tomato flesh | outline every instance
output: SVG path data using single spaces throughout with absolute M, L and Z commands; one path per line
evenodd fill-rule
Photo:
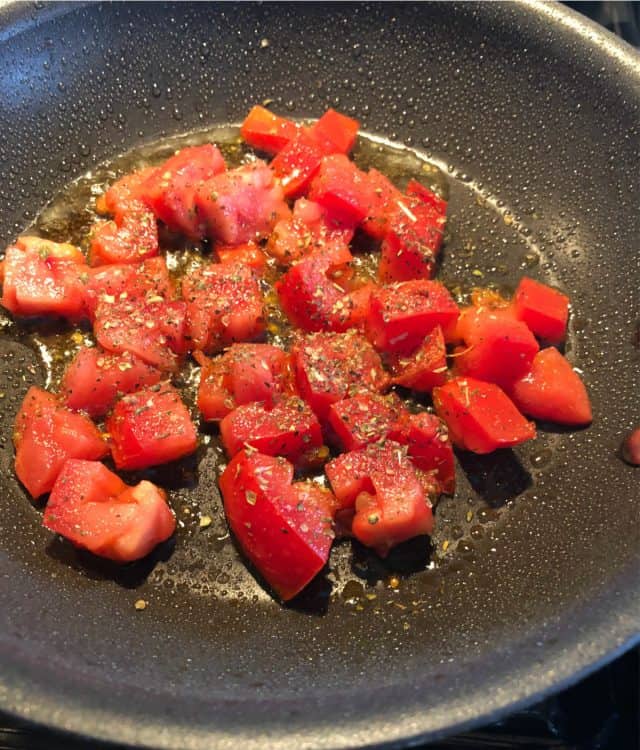
M 370 443 L 376 442 L 387 436 L 403 409 L 400 399 L 394 394 L 383 396 L 373 393 L 362 393 L 349 398 L 333 403 L 329 408 L 327 421 L 333 431 L 342 450 L 351 451 L 361 448 Z
M 421 345 L 408 357 L 397 356 L 392 359 L 392 383 L 420 392 L 429 393 L 436 387 L 445 384 L 447 376 L 446 350 L 444 336 L 440 326 L 436 326 L 425 338 Z
M 119 221 L 109 221 L 98 224 L 93 232 L 89 254 L 91 265 L 96 266 L 115 263 L 137 263 L 147 258 L 155 256 L 159 254 L 158 233 L 155 218 L 150 211 L 123 214 Z
M 377 239 L 383 239 L 389 227 L 389 218 L 397 211 L 398 201 L 403 200 L 403 195 L 388 178 L 376 169 L 372 168 L 368 172 L 366 177 L 371 189 L 371 198 L 366 217 L 362 224 L 362 229 L 369 235 Z
M 309 192 L 309 198 L 323 206 L 332 217 L 348 224 L 357 225 L 366 219 L 370 207 L 374 200 L 372 196 L 373 188 L 368 182 L 366 174 L 362 172 L 343 154 L 334 154 L 323 157 L 318 173 L 312 182 Z
M 216 253 L 220 263 L 230 265 L 238 263 L 243 263 L 253 269 L 258 273 L 262 272 L 265 268 L 267 263 L 267 257 L 256 243 L 251 242 L 235 246 L 216 246 Z
M 358 121 L 330 108 L 311 126 L 310 131 L 312 137 L 323 146 L 325 153 L 335 152 L 345 154 L 349 153 L 355 144 L 360 126 Z
M 552 344 L 560 344 L 565 340 L 569 311 L 569 298 L 560 292 L 548 286 L 524 276 L 520 281 L 514 297 L 514 308 L 516 317 L 524 322 L 536 336 Z
M 273 172 L 280 182 L 285 197 L 290 198 L 298 197 L 307 190 L 313 178 L 319 169 L 325 152 L 314 138 L 304 132 L 300 132 L 295 139 L 291 141 L 279 152 L 270 165 Z
M 241 127 L 241 136 L 248 144 L 255 148 L 270 154 L 276 154 L 280 151 L 290 142 L 296 138 L 301 129 L 300 125 L 292 121 L 277 115 L 264 107 L 257 105 L 250 110 Z
M 137 212 L 146 207 L 142 197 L 143 187 L 147 182 L 157 171 L 158 167 L 151 167 L 142 169 L 124 176 L 110 186 L 105 193 L 96 200 L 96 208 L 99 214 L 111 214 L 118 218 L 132 212 Z

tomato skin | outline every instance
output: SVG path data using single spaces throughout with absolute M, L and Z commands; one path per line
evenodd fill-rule
M 325 153 L 336 152 L 346 154 L 350 152 L 355 144 L 360 126 L 358 121 L 330 108 L 310 127 L 310 134 L 317 142 L 323 145 Z
M 101 214 L 111 214 L 118 218 L 132 212 L 136 212 L 145 207 L 142 197 L 142 188 L 157 171 L 157 167 L 145 168 L 124 176 L 110 186 L 105 193 L 96 200 L 96 211 Z
M 362 393 L 334 403 L 329 407 L 327 421 L 338 440 L 341 449 L 345 451 L 353 451 L 380 440 L 386 437 L 404 409 L 400 400 L 394 393 L 384 397 L 373 393 Z
M 301 130 L 301 125 L 277 115 L 260 105 L 256 105 L 249 112 L 242 125 L 240 130 L 242 138 L 252 147 L 270 154 L 276 154 L 297 137 Z
M 309 192 L 309 198 L 323 206 L 330 215 L 347 224 L 357 225 L 366 219 L 370 206 L 374 203 L 373 190 L 367 179 L 366 174 L 361 171 L 343 154 L 332 154 L 323 158 L 318 172 L 311 184 Z
M 545 420 L 572 426 L 584 426 L 592 423 L 592 409 L 586 388 L 580 377 L 561 353 L 552 346 L 538 352 L 532 362 L 530 370 L 524 376 L 510 384 L 507 391 L 515 404 L 523 413 L 535 419 Z
M 175 518 L 166 501 L 166 493 L 146 480 L 134 487 L 128 487 L 102 464 L 94 461 L 69 459 L 65 464 L 53 488 L 44 513 L 43 525 L 50 530 L 60 534 L 77 546 L 100 556 L 122 563 L 137 560 L 147 555 L 156 545 L 170 537 L 175 529 Z
M 512 447 L 535 437 L 536 433 L 534 424 L 526 420 L 502 389 L 496 385 L 467 377 L 455 377 L 443 386 L 433 389 L 433 399 L 436 413 L 446 424 L 452 441 L 460 448 L 482 454 L 489 453 L 499 448 Z
M 332 501 L 329 492 L 305 483 L 292 483 L 293 467 L 286 459 L 265 456 L 253 451 L 243 450 L 235 456 L 221 475 L 219 482 L 229 525 L 245 554 L 268 583 L 284 601 L 290 600 L 306 586 L 322 569 L 326 564 L 333 539 L 329 511 Z
M 99 459 L 108 454 L 109 448 L 98 430 L 88 417 L 74 413 L 60 404 L 56 397 L 40 388 L 32 386 L 27 393 L 16 418 L 13 438 L 16 451 L 15 468 L 17 476 L 34 499 L 49 492 L 66 461 L 71 458 Z
M 94 419 L 104 416 L 111 408 L 119 395 L 122 395 L 159 382 L 162 373 L 128 352 L 113 355 L 92 347 L 80 350 L 68 366 L 62 378 L 60 392 L 67 407 L 74 411 L 83 411 Z
M 365 176 L 371 188 L 371 201 L 367 211 L 367 215 L 362 224 L 362 228 L 368 235 L 377 239 L 383 239 L 388 229 L 390 217 L 394 215 L 399 201 L 403 200 L 404 196 L 385 175 L 372 167 Z
M 119 400 L 105 423 L 112 440 L 112 455 L 117 468 L 127 470 L 140 469 L 176 460 L 193 452 L 197 446 L 197 437 L 195 428 L 188 411 L 176 390 L 168 384 L 159 384 L 125 396 Z
M 224 446 L 229 456 L 233 456 L 248 445 L 266 455 L 283 456 L 295 463 L 302 460 L 303 456 L 322 446 L 322 433 L 320 425 L 316 417 L 304 401 L 296 397 L 291 397 L 278 401 L 270 410 L 260 402 L 248 403 L 238 407 L 220 421 L 220 435 Z
M 123 214 L 118 221 L 101 222 L 95 226 L 92 236 L 89 255 L 91 266 L 97 266 L 115 263 L 137 263 L 147 258 L 155 256 L 159 254 L 158 233 L 155 218 L 150 211 Z
M 256 276 L 252 269 L 243 263 L 216 264 L 212 263 L 197 269 L 182 278 L 182 293 L 187 305 L 187 329 L 192 348 L 208 352 L 218 351 L 236 341 L 248 341 L 258 338 L 264 331 L 264 304 Z
M 388 388 L 389 381 L 379 356 L 364 337 L 353 331 L 342 333 L 317 333 L 302 337 L 293 345 L 291 352 L 298 390 L 301 396 L 309 405 L 321 421 L 325 421 L 331 404 L 363 390 L 382 392 Z
M 254 269 L 257 273 L 261 273 L 265 269 L 267 262 L 267 257 L 256 243 L 251 242 L 235 246 L 216 246 L 216 253 L 220 263 L 229 265 L 230 264 L 242 263 Z
M 524 322 L 536 336 L 552 344 L 560 344 L 564 341 L 569 314 L 569 298 L 560 292 L 548 286 L 524 276 L 520 281 L 514 297 L 514 309 L 516 317 Z
M 406 193 L 409 198 L 415 197 L 420 199 L 422 203 L 433 208 L 438 214 L 445 216 L 447 212 L 448 203 L 433 191 L 412 178 L 408 181 Z
M 473 315 L 465 320 L 464 338 L 466 347 L 455 359 L 455 373 L 462 375 L 467 375 L 477 379 L 495 383 L 504 387 L 530 370 L 532 361 L 539 349 L 539 345 L 528 327 L 523 323 L 513 318 L 510 313 L 502 310 L 494 311 L 484 308 L 478 308 Z
M 305 132 L 300 132 L 295 139 L 289 142 L 277 155 L 272 161 L 270 166 L 274 173 L 281 183 L 285 197 L 294 198 L 303 194 L 308 188 L 312 180 L 319 169 L 326 151 L 321 148 L 317 141 Z
M 446 350 L 444 336 L 440 326 L 436 326 L 426 336 L 421 345 L 408 358 L 398 357 L 393 358 L 391 367 L 393 376 L 392 383 L 420 392 L 430 393 L 436 387 L 445 384 L 447 376 Z
M 438 325 L 445 331 L 455 326 L 459 312 L 458 307 L 446 288 L 440 282 L 425 280 L 416 280 L 396 284 L 379 289 L 371 295 L 369 316 L 366 325 L 367 336 L 377 349 L 385 352 L 409 355 L 422 343 L 426 335 Z

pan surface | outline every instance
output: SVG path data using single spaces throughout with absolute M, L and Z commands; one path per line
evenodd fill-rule
M 272 601 L 244 567 L 225 533 L 215 482 L 216 452 L 207 449 L 171 475 L 173 505 L 184 523 L 174 549 L 162 549 L 155 559 L 119 572 L 89 561 L 49 535 L 12 475 L 11 425 L 19 401 L 29 385 L 47 375 L 35 343 L 6 320 L 0 343 L 0 473 L 0 707 L 23 717 L 83 735 L 157 748 L 350 747 L 431 738 L 494 718 L 575 680 L 636 641 L 640 620 L 640 492 L 637 473 L 616 456 L 621 435 L 639 421 L 640 354 L 638 347 L 640 252 L 639 187 L 640 63 L 635 52 L 576 15 L 555 5 L 531 4 L 178 4 L 54 5 L 35 3 L 0 8 L 0 239 L 7 245 L 66 184 L 108 158 L 158 138 L 240 120 L 251 104 L 272 98 L 274 110 L 301 117 L 317 116 L 330 105 L 359 117 L 366 131 L 419 148 L 446 172 L 452 201 L 443 276 L 451 284 L 469 282 L 475 269 L 486 282 L 512 287 L 523 272 L 566 288 L 576 309 L 567 353 L 584 374 L 594 403 L 595 425 L 581 432 L 543 431 L 535 446 L 494 459 L 462 459 L 459 493 L 439 506 L 432 556 L 401 551 L 385 566 L 344 544 L 334 553 L 334 568 L 305 598 L 286 608 Z M 190 518 L 199 509 L 215 519 L 205 534 Z M 55 238 L 56 214 L 48 213 L 41 225 Z M 133 607 L 139 597 L 149 602 L 144 612 Z

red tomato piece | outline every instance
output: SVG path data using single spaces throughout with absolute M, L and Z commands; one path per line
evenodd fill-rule
M 344 333 L 316 333 L 300 339 L 294 344 L 291 351 L 298 390 L 301 395 L 320 419 L 325 421 L 331 404 L 365 390 L 382 393 L 388 387 L 389 382 L 378 354 L 364 337 L 352 331 Z
M 63 536 L 77 546 L 99 556 L 119 562 L 130 562 L 146 556 L 159 543 L 169 538 L 175 530 L 175 517 L 168 505 L 165 492 L 146 480 L 133 487 L 127 487 L 118 476 L 107 469 L 103 464 L 93 461 L 71 459 L 66 462 L 53 488 L 44 513 L 43 523 L 46 528 Z
M 352 258 L 348 246 L 333 247 L 330 253 L 314 254 L 300 261 L 290 268 L 275 285 L 280 303 L 289 320 L 296 326 L 310 332 L 330 329 L 332 325 L 332 314 L 335 304 L 344 297 L 344 292 L 328 276 L 329 271 L 350 262 Z
M 93 347 L 81 349 L 66 369 L 61 382 L 60 392 L 67 407 L 75 411 L 84 411 L 94 419 L 105 415 L 111 408 L 119 396 L 159 382 L 161 376 L 161 372 L 128 352 L 121 354 L 109 354 Z
M 446 425 L 436 416 L 427 412 L 422 412 L 414 414 L 404 411 L 388 433 L 388 437 L 392 440 L 407 446 L 409 456 L 414 466 L 424 472 L 434 472 L 439 484 L 439 490 L 447 494 L 453 494 L 455 487 L 455 465 L 454 456 Z
M 265 268 L 267 263 L 267 257 L 260 247 L 251 241 L 250 243 L 234 246 L 217 246 L 215 251 L 221 264 L 229 264 L 242 263 L 252 268 L 260 274 Z
M 289 142 L 277 155 L 272 161 L 270 166 L 282 186 L 284 194 L 287 198 L 294 198 L 306 192 L 313 178 L 319 169 L 323 158 L 326 152 L 313 137 L 304 132 L 300 132 L 295 139 Z
M 198 185 L 195 202 L 198 217 L 206 229 L 207 236 L 228 245 L 236 245 L 265 238 L 280 219 L 288 217 L 290 213 L 285 202 L 281 186 L 275 181 L 273 171 L 262 161 L 258 160 L 251 163 L 218 175 Z
M 26 252 L 36 252 L 42 259 L 55 258 L 59 260 L 70 261 L 83 265 L 85 264 L 85 258 L 81 250 L 77 246 L 67 243 L 60 243 L 34 236 L 28 236 L 24 235 L 17 238 L 14 246 Z
M 159 251 L 157 226 L 154 215 L 148 211 L 123 214 L 117 222 L 111 221 L 97 224 L 92 236 L 89 254 L 91 265 L 96 266 L 115 263 L 136 263 L 150 257 L 158 255 Z
M 128 297 L 144 297 L 151 302 L 158 302 L 162 298 L 168 300 L 175 296 L 175 286 L 169 274 L 165 259 L 161 257 L 155 257 L 146 260 L 142 263 L 134 267 L 134 272 L 127 276 L 124 290 Z
M 446 288 L 440 282 L 425 280 L 417 280 L 397 284 L 377 290 L 370 297 L 370 312 L 366 327 L 369 338 L 377 349 L 387 352 L 409 355 L 422 343 L 426 335 L 438 325 L 445 331 L 455 326 L 459 311 L 458 307 Z
M 442 385 L 446 382 L 447 376 L 446 350 L 444 337 L 440 326 L 436 326 L 425 338 L 417 350 L 407 357 L 394 357 L 392 363 L 392 383 L 420 392 L 430 393 L 434 387 Z
M 271 154 L 276 154 L 284 148 L 287 144 L 295 139 L 301 130 L 301 125 L 273 113 L 260 105 L 256 105 L 249 112 L 242 125 L 240 130 L 242 138 L 252 147 Z
M 381 256 L 378 271 L 378 277 L 383 283 L 431 278 L 442 241 L 446 217 L 430 204 L 424 202 L 419 198 L 407 198 L 396 200 L 394 211 L 389 215 L 384 240 L 381 247 Z
M 84 287 L 83 293 L 85 314 L 93 321 L 97 306 L 106 297 L 114 300 L 120 297 L 127 289 L 130 279 L 136 272 L 136 266 L 129 264 L 114 264 L 90 269 L 82 276 Z
M 310 131 L 312 137 L 323 146 L 325 153 L 336 152 L 346 154 L 350 152 L 355 144 L 360 126 L 358 121 L 330 108 L 311 126 Z
M 320 424 L 311 409 L 300 399 L 296 397 L 279 400 L 270 410 L 261 402 L 247 403 L 238 407 L 220 421 L 220 433 L 223 445 L 229 456 L 233 456 L 245 447 L 249 446 L 267 455 L 281 455 L 296 463 L 303 460 L 304 456 L 322 446 L 322 434 Z
M 527 277 L 522 277 L 514 297 L 514 308 L 516 317 L 525 323 L 536 336 L 552 344 L 559 344 L 564 341 L 569 314 L 569 298 L 560 292 L 548 286 Z
M 144 209 L 145 205 L 142 199 L 142 191 L 149 178 L 157 172 L 157 167 L 148 167 L 126 175 L 110 186 L 108 190 L 96 200 L 96 210 L 102 214 L 108 213 L 118 217 Z
M 197 437 L 195 427 L 187 409 L 176 390 L 168 384 L 159 384 L 125 396 L 117 402 L 115 407 L 105 423 L 112 440 L 112 454 L 117 468 L 127 470 L 140 469 L 176 460 L 194 452 L 197 446 Z
M 337 219 L 329 214 L 325 208 L 316 202 L 301 197 L 294 204 L 292 217 L 304 224 L 312 230 L 314 236 L 328 241 L 333 240 L 339 240 L 348 245 L 353 238 L 355 227 L 353 223 Z
M 208 264 L 197 269 L 185 276 L 182 281 L 182 293 L 187 305 L 187 322 L 188 332 L 193 348 L 205 351 L 218 351 L 236 341 L 248 341 L 259 337 L 264 331 L 264 304 L 258 282 L 252 269 L 241 263 L 234 264 Z
M 445 217 L 447 210 L 447 202 L 434 192 L 414 179 L 410 179 L 406 190 L 407 196 L 419 198 L 423 203 L 430 206 L 441 215 Z
M 491 452 L 499 448 L 512 447 L 535 437 L 536 433 L 534 424 L 526 420 L 502 389 L 494 384 L 481 381 L 468 377 L 456 377 L 443 386 L 433 389 L 433 399 L 437 414 L 447 425 L 452 442 L 460 448 L 482 454 Z
M 98 430 L 88 417 L 74 413 L 60 404 L 56 397 L 40 388 L 32 386 L 27 393 L 16 418 L 13 438 L 16 451 L 15 468 L 18 477 L 34 499 L 50 491 L 65 462 L 71 458 L 100 459 L 110 451 Z
M 149 178 L 141 188 L 143 199 L 156 216 L 172 230 L 181 232 L 193 239 L 199 239 L 205 235 L 205 227 L 195 202 L 196 191 L 201 184 L 224 172 L 226 167 L 222 155 L 217 147 L 211 143 L 200 146 L 183 148 L 159 167 Z
M 311 184 L 309 192 L 309 197 L 324 207 L 330 216 L 347 224 L 356 225 L 365 220 L 368 214 L 370 207 L 375 201 L 373 188 L 370 184 L 365 173 L 359 170 L 349 158 L 343 154 L 333 154 L 323 158 L 318 172 Z
M 402 403 L 398 397 L 394 394 L 383 396 L 373 393 L 362 393 L 334 403 L 329 407 L 327 421 L 335 434 L 342 449 L 346 451 L 351 451 L 361 448 L 370 443 L 376 442 L 386 437 L 403 410 Z
M 12 245 L 6 251 L 3 264 L 3 284 L 1 304 L 16 316 L 54 315 L 74 319 L 80 318 L 84 311 L 84 286 L 81 279 L 88 270 L 84 264 L 49 254 L 43 257 L 35 248 L 24 251 Z
M 245 554 L 272 588 L 285 601 L 294 597 L 320 572 L 327 562 L 333 537 L 327 506 L 332 502 L 328 492 L 311 487 L 308 483 L 292 483 L 293 467 L 286 459 L 265 456 L 253 451 L 241 451 L 232 460 L 222 474 L 219 481 L 229 525 Z
M 455 361 L 455 370 L 457 374 L 469 376 L 504 386 L 528 372 L 534 357 L 539 349 L 537 341 L 526 325 L 499 310 L 495 312 L 486 308 L 478 308 L 473 316 L 466 321 L 465 342 L 468 348 L 459 353 Z
M 339 298 L 333 305 L 329 314 L 329 330 L 343 332 L 351 328 L 363 328 L 369 316 L 371 295 L 379 288 L 374 283 L 367 283 Z
M 562 424 L 577 426 L 589 425 L 592 421 L 592 409 L 586 388 L 580 377 L 563 355 L 553 347 L 540 350 L 534 358 L 529 372 L 519 379 L 510 384 L 507 391 L 515 404 L 523 413 L 535 419 L 546 420 Z
M 368 171 L 366 178 L 371 188 L 371 202 L 368 208 L 367 216 L 362 224 L 362 229 L 369 235 L 377 239 L 383 239 L 387 231 L 390 217 L 397 211 L 398 201 L 405 200 L 403 195 L 388 178 L 377 170 L 373 168 Z

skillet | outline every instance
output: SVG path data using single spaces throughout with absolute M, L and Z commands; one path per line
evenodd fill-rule
M 215 482 L 215 453 L 203 450 L 174 476 L 174 508 L 194 502 L 216 520 L 206 535 L 186 522 L 174 547 L 122 572 L 83 558 L 39 528 L 39 515 L 12 477 L 11 423 L 26 386 L 46 377 L 37 349 L 8 321 L 1 340 L 0 561 L 0 707 L 16 715 L 80 735 L 154 748 L 397 746 L 416 743 L 487 721 L 564 687 L 637 642 L 640 625 L 640 493 L 637 474 L 616 456 L 620 436 L 639 420 L 639 147 L 640 63 L 636 53 L 573 12 L 551 4 L 509 4 L 331 5 L 7 4 L 0 10 L 0 236 L 5 245 L 31 222 L 40 208 L 73 178 L 130 147 L 218 122 L 238 122 L 252 103 L 273 98 L 273 108 L 291 116 L 314 117 L 331 104 L 361 119 L 366 130 L 422 149 L 447 173 L 451 201 L 444 278 L 454 284 L 477 268 L 488 282 L 512 288 L 524 271 L 567 289 L 575 308 L 567 354 L 584 373 L 594 405 L 595 424 L 582 432 L 543 431 L 535 446 L 484 460 L 461 456 L 457 498 L 441 503 L 433 550 L 404 549 L 384 565 L 345 545 L 334 553 L 333 570 L 292 606 L 281 608 L 262 591 L 225 537 Z M 139 597 L 149 602 L 144 612 L 133 607 Z

